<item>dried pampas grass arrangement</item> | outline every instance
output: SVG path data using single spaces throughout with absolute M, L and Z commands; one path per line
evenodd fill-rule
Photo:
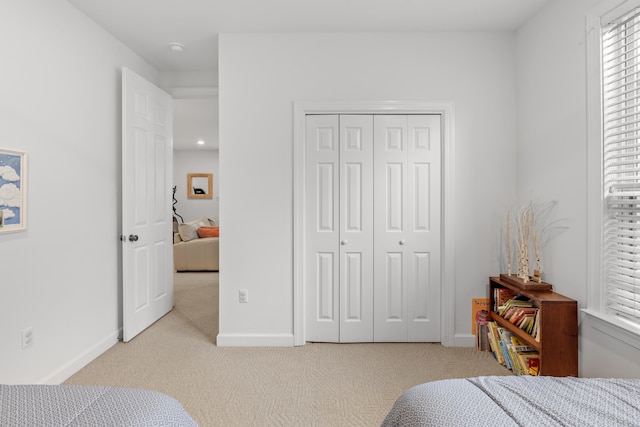
M 557 203 L 556 201 L 539 204 L 531 202 L 519 208 L 512 219 L 509 210 L 506 216 L 506 239 L 507 265 L 507 274 L 511 276 L 511 233 L 512 221 L 515 228 L 515 251 L 517 267 L 516 276 L 525 283 L 531 281 L 542 283 L 542 272 L 541 249 L 552 230 L 567 229 L 560 224 L 564 219 L 549 221 L 550 213 Z M 535 257 L 535 267 L 531 276 L 530 257 L 531 248 Z

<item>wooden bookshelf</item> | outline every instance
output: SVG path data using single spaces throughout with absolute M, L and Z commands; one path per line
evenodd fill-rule
M 540 354 L 540 375 L 553 376 L 578 376 L 578 336 L 577 313 L 577 301 L 564 296 L 550 290 L 538 290 L 522 289 L 515 285 L 502 280 L 498 277 L 490 277 L 490 286 L 489 293 L 491 313 L 491 319 L 538 350 Z M 496 287 L 508 288 L 530 299 L 539 310 L 540 334 L 538 342 L 529 334 L 508 321 L 495 312 L 494 303 L 494 291 Z

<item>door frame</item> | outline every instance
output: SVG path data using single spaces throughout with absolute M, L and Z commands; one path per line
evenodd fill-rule
M 441 343 L 445 346 L 455 346 L 455 200 L 454 193 L 455 187 L 454 106 L 452 102 L 406 101 L 295 101 L 293 105 L 293 328 L 293 339 L 295 347 L 305 345 L 305 296 L 304 283 L 305 271 L 304 258 L 305 244 L 304 237 L 305 221 L 304 214 L 305 198 L 304 185 L 306 176 L 305 157 L 305 116 L 311 114 L 440 114 L 442 123 L 441 156 L 442 185 L 441 216 Z
M 173 100 L 178 99 L 219 99 L 219 91 L 218 87 L 209 86 L 167 87 L 154 83 L 153 84 L 170 95 Z M 123 245 L 119 245 L 118 266 L 120 279 L 119 314 L 120 325 L 118 335 L 119 340 L 123 339 L 124 318 L 123 320 L 124 312 L 123 289 L 124 283 L 123 276 L 124 272 L 123 259 L 123 254 L 124 250 Z M 123 192 L 122 191 L 122 170 L 120 170 L 119 179 L 120 179 L 119 196 L 120 204 L 118 210 L 118 215 L 120 223 L 118 228 L 124 231 L 121 217 Z M 174 180 L 173 171 L 173 166 L 174 150 L 172 146 L 171 154 L 172 176 L 172 181 Z M 171 259 L 173 263 L 173 252 L 171 252 Z M 173 121 L 173 110 L 171 119 Z M 122 151 L 122 146 L 119 147 Z

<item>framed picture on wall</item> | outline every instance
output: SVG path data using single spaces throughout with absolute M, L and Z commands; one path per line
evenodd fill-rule
M 212 177 L 212 173 L 187 173 L 187 197 L 190 199 L 212 199 L 213 195 Z
M 0 147 L 0 233 L 4 233 L 22 231 L 26 230 L 26 217 L 27 209 L 26 204 L 27 156 L 26 152 L 10 149 Z

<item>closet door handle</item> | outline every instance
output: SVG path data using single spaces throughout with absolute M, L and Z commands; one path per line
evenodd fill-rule
M 406 241 L 403 239 L 402 238 L 399 242 L 399 245 L 405 245 Z
M 347 240 L 343 240 L 339 243 L 341 243 L 341 245 L 345 245 L 349 242 Z

